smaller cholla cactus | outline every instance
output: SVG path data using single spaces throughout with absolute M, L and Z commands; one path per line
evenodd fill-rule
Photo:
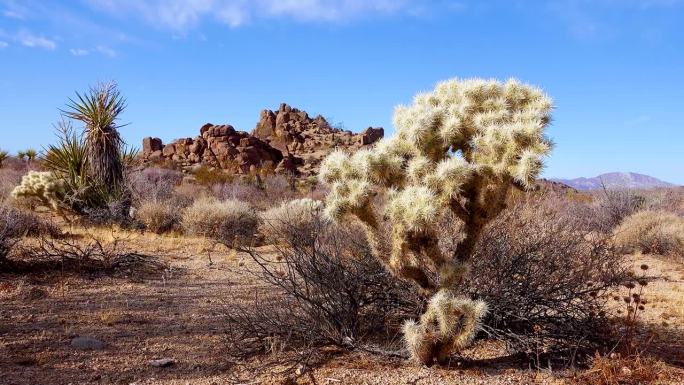
M 447 290 L 441 290 L 431 298 L 426 312 L 422 315 L 419 323 L 412 321 L 407 321 L 403 328 L 406 344 L 411 356 L 422 362 L 430 362 L 434 356 L 440 364 L 447 364 L 452 351 L 459 351 L 467 346 L 480 328 L 482 318 L 486 315 L 487 307 L 483 301 L 475 301 L 462 297 L 455 296 Z
M 31 171 L 22 178 L 21 184 L 14 189 L 11 194 L 14 199 L 36 199 L 57 211 L 63 202 L 66 191 L 66 186 L 64 180 L 57 178 L 50 172 L 43 172 Z

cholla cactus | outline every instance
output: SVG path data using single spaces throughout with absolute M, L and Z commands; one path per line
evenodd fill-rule
M 394 120 L 397 131 L 394 137 L 380 141 L 371 148 L 350 155 L 341 151 L 332 152 L 323 162 L 319 177 L 332 188 L 327 198 L 326 213 L 336 221 L 355 216 L 363 224 L 375 255 L 397 276 L 413 281 L 428 293 L 438 293 L 431 302 L 431 309 L 418 324 L 407 323 L 406 343 L 415 359 L 427 364 L 461 348 L 472 338 L 485 309 L 482 304 L 454 296 L 466 272 L 478 238 L 485 225 L 504 209 L 506 196 L 512 187 L 529 188 L 543 167 L 543 159 L 551 150 L 552 144 L 543 134 L 550 120 L 552 102 L 541 90 L 512 80 L 505 83 L 482 79 L 462 80 L 455 79 L 439 83 L 433 92 L 416 95 L 413 105 L 396 107 Z M 441 216 L 451 210 L 463 223 L 463 239 L 453 256 L 445 256 L 440 250 L 435 226 Z M 439 321 L 440 332 L 433 332 L 428 324 L 436 317 L 457 317 L 456 313 L 463 315 L 463 322 Z M 435 283 L 428 271 L 438 271 L 438 278 Z M 383 222 L 391 227 L 389 240 Z M 379 193 L 385 199 L 374 199 Z
M 47 206 L 51 207 L 55 210 L 59 210 L 62 203 L 63 203 L 66 192 L 66 188 L 65 181 L 56 177 L 52 172 L 44 172 L 30 171 L 27 175 L 23 176 L 21 184 L 14 189 L 11 194 L 14 199 L 36 199 Z

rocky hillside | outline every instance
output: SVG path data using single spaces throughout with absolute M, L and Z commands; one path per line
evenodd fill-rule
M 600 189 L 604 187 L 612 189 L 643 189 L 663 187 L 670 187 L 674 185 L 650 176 L 636 173 L 626 172 L 614 172 L 604 174 L 591 178 L 559 179 L 552 180 L 568 185 L 578 190 L 589 190 Z
M 177 139 L 166 145 L 158 138 L 147 137 L 143 141 L 142 158 L 148 162 L 175 162 L 180 168 L 188 169 L 200 163 L 245 175 L 251 169 L 264 167 L 272 168 L 278 173 L 290 173 L 301 176 L 315 175 L 323 158 L 335 148 L 342 148 L 354 151 L 374 143 L 384 136 L 384 129 L 370 127 L 358 134 L 334 128 L 320 115 L 311 119 L 307 113 L 282 103 L 277 111 L 265 110 L 261 112 L 259 120 L 251 133 L 235 130 L 231 125 L 215 125 L 208 123 L 200 128 L 200 135 L 194 138 Z

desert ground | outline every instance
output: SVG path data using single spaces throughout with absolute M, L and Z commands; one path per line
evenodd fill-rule
M 4 384 L 220 384 L 247 383 L 254 384 L 287 383 L 288 377 L 278 375 L 277 367 L 259 372 L 259 359 L 237 365 L 227 359 L 223 352 L 227 345 L 225 309 L 231 302 L 247 298 L 255 283 L 239 274 L 239 264 L 250 263 L 249 258 L 204 239 L 107 229 L 92 230 L 73 227 L 72 237 L 96 237 L 105 243 L 120 242 L 123 248 L 162 263 L 163 268 L 150 271 L 124 268 L 113 273 L 82 273 L 71 271 L 36 271 L 26 275 L 0 274 L 1 325 L 0 330 L 0 382 Z M 332 348 L 324 352 L 325 360 L 315 367 L 302 367 L 296 383 L 315 384 L 579 384 L 586 369 L 564 368 L 531 368 L 527 359 L 508 355 L 499 343 L 479 339 L 450 367 L 422 367 L 402 359 L 390 359 L 361 352 L 347 352 Z M 653 384 L 682 384 L 684 379 L 684 263 L 665 257 L 646 255 L 626 255 L 636 270 L 640 264 L 647 263 L 654 280 L 647 288 L 652 307 L 644 316 L 643 327 L 651 332 L 642 355 L 658 359 L 660 376 Z M 93 350 L 82 350 L 71 345 L 75 337 L 90 337 L 102 342 L 104 347 Z M 154 367 L 153 360 L 172 359 L 169 367 Z

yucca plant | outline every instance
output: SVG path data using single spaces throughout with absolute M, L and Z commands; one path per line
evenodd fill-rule
M 0 168 L 2 168 L 4 161 L 9 157 L 9 153 L 7 151 L 1 150 L 0 151 Z
M 24 152 L 29 163 L 33 161 L 37 158 L 38 154 L 37 150 L 30 148 L 24 151 Z
M 17 158 L 22 161 L 25 161 L 27 156 L 26 152 L 22 150 L 21 150 L 17 152 Z
M 63 112 L 67 117 L 85 123 L 84 132 L 85 154 L 87 169 L 87 173 L 97 185 L 104 186 L 113 191 L 120 190 L 123 184 L 124 166 L 121 155 L 124 143 L 117 129 L 123 126 L 117 123 L 119 115 L 125 110 L 126 102 L 114 82 L 100 84 L 90 89 L 88 93 L 83 95 L 76 93 L 77 99 L 70 99 L 68 110 Z
M 81 135 L 74 131 L 70 121 L 64 119 L 55 126 L 57 134 L 58 140 L 57 144 L 52 144 L 44 148 L 43 164 L 46 169 L 63 178 L 72 189 L 79 189 L 87 183 L 86 164 L 86 149 L 84 141 Z

